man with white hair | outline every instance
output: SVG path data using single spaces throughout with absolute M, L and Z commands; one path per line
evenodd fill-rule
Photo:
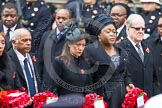
M 31 42 L 32 40 L 30 32 L 26 29 L 25 28 L 21 28 L 16 30 L 15 30 L 12 37 L 11 37 L 13 48 L 8 51 L 10 52 L 8 52 L 12 60 L 16 67 L 16 70 L 18 74 L 22 87 L 24 87 L 28 92 L 28 93 L 31 97 L 40 90 L 40 84 L 37 83 L 39 82 L 38 77 L 36 64 L 36 60 L 33 56 L 32 58 L 29 53 L 31 49 Z
M 148 95 L 148 97 L 150 97 L 154 95 L 153 90 L 154 86 L 157 82 L 157 77 L 155 69 L 155 67 L 153 59 L 152 51 L 149 45 L 142 39 L 144 38 L 145 22 L 141 15 L 135 14 L 131 14 L 126 21 L 126 25 L 127 39 L 121 42 L 121 45 L 126 49 L 128 53 L 128 57 L 126 59 L 129 61 L 127 65 L 127 71 L 130 72 L 132 81 L 135 86 L 145 91 Z M 156 87 L 155 88 L 156 90 Z

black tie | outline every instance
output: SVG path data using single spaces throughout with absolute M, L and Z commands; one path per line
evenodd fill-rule
M 10 42 L 10 30 L 11 32 L 10 28 L 8 28 L 6 36 L 6 47 L 7 51 L 9 48 L 11 43 Z
M 138 53 L 143 63 L 144 59 L 144 53 L 143 55 L 141 48 L 140 50 L 141 47 L 138 43 L 136 46 L 138 49 Z
M 30 94 L 31 97 L 34 96 L 35 92 L 36 93 L 34 81 L 34 75 L 32 79 L 28 65 L 28 62 L 27 57 L 24 61 L 24 70 L 25 70 L 28 83 Z

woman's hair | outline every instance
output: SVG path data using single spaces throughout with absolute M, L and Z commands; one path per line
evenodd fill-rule
M 67 65 L 69 65 L 71 61 L 71 56 L 70 51 L 69 44 L 74 44 L 79 41 L 85 39 L 86 41 L 86 36 L 87 36 L 83 31 L 79 29 L 75 23 L 72 22 L 67 25 L 65 25 L 66 30 L 67 28 L 66 38 L 66 42 L 63 48 L 62 52 L 58 58 L 62 58 L 60 59 L 64 61 L 63 62 Z M 83 54 L 80 56 L 83 57 Z
M 0 36 L 2 36 L 5 40 L 6 37 L 4 33 L 5 32 L 0 31 Z
M 71 59 L 70 48 L 68 44 L 74 44 L 72 41 L 72 43 L 67 41 L 65 44 L 61 54 L 59 54 L 61 55 L 56 58 L 60 58 L 62 60 L 64 60 L 62 61 L 66 64 L 64 65 L 70 65 L 71 61 Z M 79 57 L 84 58 L 84 53 Z M 81 38 L 81 40 L 82 40 L 82 39 Z

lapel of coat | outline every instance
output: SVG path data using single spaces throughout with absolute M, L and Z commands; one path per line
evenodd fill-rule
M 119 34 L 116 40 L 118 40 L 122 38 L 120 37 L 126 38 L 127 36 L 126 31 L 126 27 L 125 25 Z
M 0 25 L 0 31 L 3 31 L 4 32 L 3 28 L 3 24 L 1 22 Z
M 147 47 L 146 43 L 142 42 L 141 44 L 142 44 L 144 55 L 144 63 L 145 65 L 148 61 L 150 50 L 148 46 Z
M 21 78 L 22 76 L 22 78 L 25 82 L 25 77 L 23 73 L 23 71 L 17 56 L 13 49 L 13 47 L 9 52 L 9 54 L 12 60 L 13 60 L 16 67 L 16 69 L 18 73 L 20 76 Z
M 130 41 L 129 40 L 130 46 L 130 52 L 138 61 L 142 63 L 142 61 L 139 55 L 138 54 L 138 53 Z

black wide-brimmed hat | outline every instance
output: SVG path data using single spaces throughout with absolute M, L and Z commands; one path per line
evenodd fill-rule
M 98 36 L 98 35 L 102 29 L 106 26 L 110 24 L 113 24 L 115 27 L 116 28 L 115 22 L 114 21 L 109 15 L 105 14 L 100 14 L 98 15 L 93 19 L 90 20 L 86 27 L 86 29 L 90 35 L 93 35 Z

